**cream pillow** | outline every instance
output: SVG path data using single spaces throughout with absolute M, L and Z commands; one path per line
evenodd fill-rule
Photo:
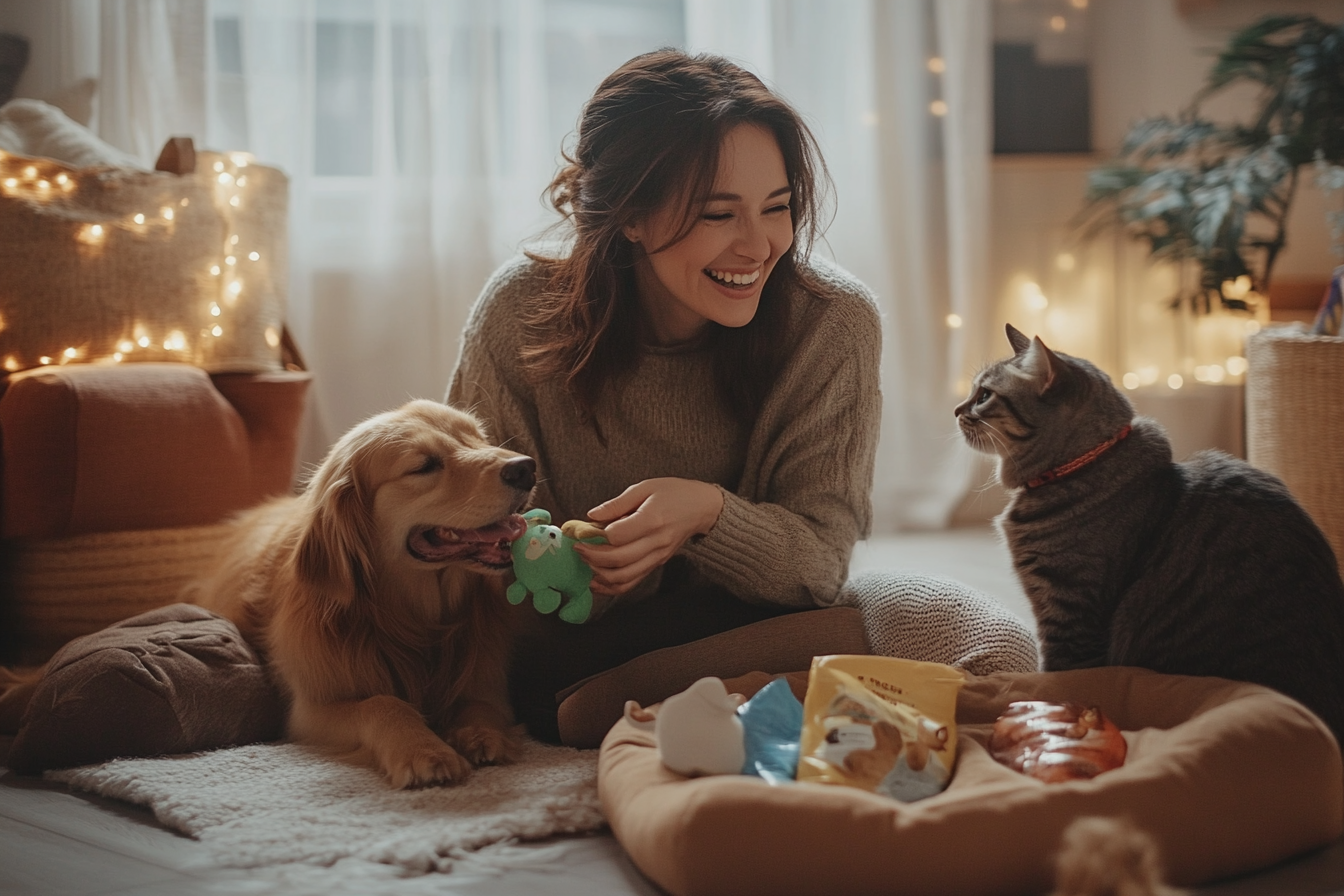
M 76 168 L 95 167 L 113 167 L 147 170 L 135 157 L 103 141 L 86 128 L 70 118 L 58 107 L 36 99 L 18 98 L 0 106 L 0 149 L 16 155 L 51 158 Z

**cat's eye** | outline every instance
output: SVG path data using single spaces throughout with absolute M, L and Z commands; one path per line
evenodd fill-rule
M 974 399 L 974 406 L 980 406 L 988 402 L 993 395 L 992 391 L 983 387 L 976 392 Z

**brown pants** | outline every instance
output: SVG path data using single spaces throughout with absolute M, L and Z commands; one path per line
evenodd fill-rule
M 615 607 L 597 619 L 575 626 L 552 615 L 542 616 L 530 610 L 530 601 L 520 605 L 532 613 L 517 646 L 510 674 L 510 694 L 515 713 L 534 738 L 553 743 L 560 743 L 556 717 L 558 693 L 572 684 L 657 649 L 683 644 L 788 612 L 786 608 L 763 608 L 742 602 L 725 589 L 705 582 L 682 558 L 674 558 L 665 566 L 659 590 L 644 600 Z

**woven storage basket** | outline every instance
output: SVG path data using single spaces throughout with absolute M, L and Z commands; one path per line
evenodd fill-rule
M 203 526 L 101 533 L 46 539 L 14 539 L 5 546 L 10 553 L 7 579 L 11 604 L 7 609 L 22 648 L 17 660 L 20 665 L 39 665 L 71 639 L 100 630 L 139 613 L 178 601 L 185 584 L 202 575 L 229 527 L 225 524 Z
M 1339 560 L 1344 560 L 1344 405 L 1341 388 L 1344 384 L 1344 338 L 1310 335 L 1288 328 L 1270 328 L 1247 339 L 1246 413 L 1248 461 L 1282 479 L 1324 532 Z
M 258 372 L 279 369 L 287 283 L 287 178 L 281 171 L 252 162 L 244 153 L 195 152 L 195 171 L 182 174 L 114 168 L 73 168 L 53 160 L 0 153 L 0 367 L 9 372 L 47 364 L 99 360 L 188 362 L 212 372 Z

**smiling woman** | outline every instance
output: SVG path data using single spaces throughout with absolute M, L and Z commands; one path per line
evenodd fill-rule
M 949 663 L 982 661 L 977 671 L 1035 668 L 1032 634 L 992 602 L 955 585 L 916 597 L 892 578 L 845 590 L 850 551 L 871 526 L 871 492 L 880 408 L 881 322 L 870 291 L 844 271 L 810 257 L 825 170 L 808 129 L 793 109 L 750 73 L 720 57 L 663 50 L 633 58 L 603 81 L 582 113 L 575 147 L 550 187 L 551 200 L 570 228 L 567 251 L 518 259 L 495 273 L 471 314 L 448 398 L 480 415 L 495 442 L 537 458 L 535 502 L 557 519 L 588 519 L 605 524 L 606 543 L 575 546 L 593 569 L 594 618 L 580 627 L 529 612 L 510 678 L 513 707 L 535 736 L 557 740 L 556 694 L 571 684 L 659 648 L 685 643 L 785 613 L 857 602 L 872 633 L 906 631 L 912 636 L 875 638 L 877 649 Z

